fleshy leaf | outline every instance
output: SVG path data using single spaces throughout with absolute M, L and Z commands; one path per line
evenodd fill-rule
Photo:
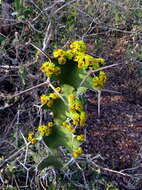
M 63 146 L 67 148 L 67 150 L 69 150 L 71 152 L 80 145 L 80 141 L 79 143 L 75 138 L 74 139 L 72 133 L 66 129 L 61 125 L 56 125 L 53 129 L 52 134 L 47 137 L 44 137 L 44 140 L 46 144 L 52 151 L 56 152 L 56 150 L 59 146 Z
M 58 98 L 59 99 L 54 100 L 53 106 L 50 108 L 53 113 L 53 115 L 55 122 L 60 123 L 60 121 L 64 120 L 65 118 L 65 112 L 67 108 L 67 104 L 66 106 L 65 104 L 62 100 Z
M 61 168 L 63 166 L 60 159 L 56 156 L 50 156 L 52 155 L 49 156 L 46 158 L 39 164 L 38 169 L 41 170 L 47 167 L 52 166 L 55 168 Z
M 54 62 L 57 66 L 61 68 L 61 74 L 55 77 L 55 75 L 53 79 L 59 80 L 61 85 L 62 85 L 66 84 L 71 86 L 75 88 L 78 88 L 83 78 L 86 76 L 87 72 L 85 69 L 80 69 L 78 68 L 76 63 L 74 61 L 70 61 L 68 60 L 66 64 L 62 65 L 57 64 L 57 62 Z M 86 83 L 86 80 L 84 84 L 87 88 L 91 86 L 89 85 L 90 86 L 86 86 L 90 83 Z

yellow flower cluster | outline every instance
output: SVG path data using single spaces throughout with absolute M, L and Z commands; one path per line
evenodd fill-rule
M 52 122 L 48 122 L 47 126 L 48 124 L 48 127 L 53 127 L 54 123 Z
M 58 99 L 56 98 L 60 98 L 59 97 L 56 92 L 52 92 L 54 93 L 50 93 L 47 97 L 47 95 L 43 95 L 40 97 L 40 101 L 42 105 L 48 105 L 46 106 L 51 107 L 53 104 L 53 100 Z M 60 89 L 62 88 L 58 87 L 56 88 L 57 92 L 60 92 L 62 90 Z
M 65 52 L 65 51 L 61 49 L 57 49 L 53 51 L 53 54 L 54 58 L 58 58 L 64 56 Z
M 85 52 L 86 50 L 86 46 L 84 42 L 82 41 L 74 41 L 74 42 L 70 44 L 70 48 L 72 49 L 70 49 L 66 51 L 65 51 L 61 49 L 57 49 L 53 51 L 53 55 L 55 59 L 57 59 L 59 64 L 65 64 L 67 61 L 67 59 L 72 60 L 74 56 L 77 56 L 75 55 L 81 52 Z
M 86 49 L 86 44 L 82 41 L 75 41 L 70 44 L 70 49 L 66 51 L 62 50 L 63 49 L 58 49 L 54 50 L 53 55 L 55 59 L 58 59 L 58 63 L 61 64 L 65 64 L 67 61 L 67 59 L 72 60 L 78 63 L 78 68 L 83 69 L 87 69 L 89 67 L 96 69 L 100 67 L 100 64 L 105 64 L 105 60 L 102 58 L 95 58 L 92 56 L 85 53 Z
M 99 76 L 95 76 L 93 79 L 93 87 L 97 89 L 98 90 L 102 89 L 103 88 L 105 83 L 107 79 L 106 73 L 102 71 L 100 71 Z
M 78 62 L 78 68 L 85 69 L 89 68 L 87 67 L 92 67 L 99 68 L 100 67 L 98 63 L 97 61 L 96 63 L 96 58 L 93 57 L 87 54 L 83 53 L 79 53 L 74 57 L 74 61 Z
M 85 141 L 85 135 L 81 134 L 81 135 L 76 136 L 76 139 L 79 141 Z
M 74 57 L 74 58 L 73 60 L 78 63 L 78 68 L 84 69 L 88 69 L 86 68 L 90 67 L 94 69 L 98 69 L 100 66 L 100 64 L 105 64 L 105 60 L 102 58 L 94 58 L 93 56 L 80 52 L 78 52 Z
M 104 63 L 105 65 L 105 59 L 101 58 L 95 58 L 95 62 L 103 65 Z
M 55 93 L 50 93 L 49 98 L 53 99 L 53 100 L 58 98 L 58 95 L 54 92 Z
M 75 97 L 75 93 L 74 95 L 73 93 L 68 96 L 69 107 L 69 111 L 75 112 L 76 111 L 81 112 L 83 110 L 83 106 L 80 100 L 78 100 L 76 96 Z
M 74 55 L 73 51 L 69 49 L 70 50 L 65 51 L 65 57 L 70 60 L 72 60 L 74 56 Z
M 70 44 L 70 48 L 74 51 L 72 52 L 85 52 L 86 50 L 86 44 L 82 41 L 74 41 L 74 42 Z
M 70 131 L 70 132 L 75 133 L 75 128 L 73 126 L 66 122 L 63 122 L 63 126 Z
M 76 96 L 74 95 L 76 94 L 71 94 L 68 96 L 69 108 L 69 112 L 71 113 L 73 122 L 73 125 L 78 125 L 83 126 L 85 123 L 87 118 L 86 114 L 83 110 L 83 106 L 80 100 L 78 100 Z
M 54 63 L 50 62 L 44 62 L 41 67 L 41 71 L 45 73 L 48 77 L 50 77 L 54 74 L 55 75 L 59 75 L 61 72 L 60 68 L 56 66 L 55 65 Z
M 49 98 L 50 97 L 46 95 L 42 95 L 40 98 L 40 101 L 42 105 L 48 105 L 46 106 L 51 107 L 53 104 L 53 100 Z
M 69 111 L 74 112 L 79 111 L 80 113 L 83 109 L 83 106 L 81 102 L 82 101 L 80 101 L 77 99 L 73 100 L 75 101 L 69 102 Z
M 70 105 L 74 100 L 75 102 L 76 97 L 74 93 L 71 93 L 68 97 L 68 101 Z
M 35 139 L 35 134 L 33 132 L 29 132 L 28 137 L 28 141 L 32 143 L 30 144 L 35 144 L 37 141 L 36 137 Z
M 65 55 L 65 51 L 61 49 L 57 49 L 53 51 L 53 54 L 54 58 L 58 59 L 58 63 L 61 65 L 65 64 L 67 60 L 66 59 Z
M 40 125 L 38 128 L 38 130 L 41 136 L 49 136 L 52 132 L 53 122 L 48 122 L 48 124 L 46 125 Z
M 81 147 L 77 147 L 79 148 L 75 150 L 72 154 L 73 157 L 76 158 L 77 158 L 83 154 L 83 149 Z

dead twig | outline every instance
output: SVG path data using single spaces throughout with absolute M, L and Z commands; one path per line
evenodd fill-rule
M 50 62 L 51 62 L 51 58 L 52 59 L 49 54 L 46 53 L 42 50 L 32 43 L 31 42 L 27 42 L 26 45 L 29 44 L 39 51 L 41 53 L 46 57 L 47 57 Z
M 89 70 L 86 76 L 87 77 L 83 77 L 85 78 L 81 81 L 80 86 L 80 88 L 90 75 L 92 73 L 98 72 L 99 71 L 104 70 L 117 66 L 124 64 L 125 63 L 117 63 L 115 64 L 114 64 L 106 66 L 93 70 Z M 125 65 L 127 64 L 126 62 Z
M 42 86 L 49 85 L 49 81 L 48 80 L 44 82 L 32 87 L 27 89 L 12 96 L 7 96 L 5 97 L 11 99 L 21 95 L 28 92 L 33 90 Z

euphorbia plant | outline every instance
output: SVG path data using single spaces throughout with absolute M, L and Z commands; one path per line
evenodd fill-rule
M 79 134 L 75 131 L 79 128 L 83 128 L 87 120 L 87 115 L 84 108 L 84 103 L 80 97 L 81 94 L 85 92 L 88 88 L 92 88 L 100 92 L 103 87 L 105 83 L 107 78 L 105 72 L 99 71 L 95 74 L 88 74 L 88 72 L 98 69 L 104 64 L 105 64 L 105 60 L 102 58 L 96 58 L 86 53 L 86 44 L 82 41 L 75 41 L 69 45 L 69 49 L 65 50 L 61 49 L 57 49 L 53 51 L 53 58 L 48 60 L 42 64 L 41 68 L 41 72 L 45 74 L 50 85 L 52 91 L 50 93 L 41 95 L 40 100 L 43 109 L 50 110 L 53 114 L 53 118 L 54 122 L 42 123 L 38 128 L 39 139 L 43 139 L 46 144 L 53 152 L 57 153 L 57 148 L 60 146 L 65 146 L 71 153 L 74 158 L 81 156 L 83 152 L 81 145 L 86 139 L 85 134 Z M 36 138 L 33 133 L 30 133 L 28 139 L 32 144 L 37 143 Z M 53 86 L 52 81 L 57 85 Z

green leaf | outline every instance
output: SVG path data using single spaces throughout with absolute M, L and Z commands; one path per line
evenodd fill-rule
M 64 102 L 60 99 L 59 98 L 55 100 L 54 101 L 53 106 L 51 108 L 52 113 L 53 111 L 53 115 L 55 122 L 60 123 L 60 121 L 65 119 L 65 112 L 67 108 L 67 107 Z
M 46 144 L 52 151 L 56 152 L 56 148 L 58 148 L 60 146 L 67 146 L 66 142 L 67 140 L 66 136 L 62 131 L 60 128 L 62 127 L 59 125 L 58 126 L 54 126 L 52 130 L 52 134 L 46 137 L 46 136 L 43 138 Z
M 59 99 L 54 100 L 53 106 L 51 107 L 51 111 L 52 111 L 54 116 L 54 120 L 59 124 L 64 120 L 65 120 L 66 115 L 65 113 L 68 108 L 68 106 L 64 104 L 66 103 L 62 102 L 64 101 L 62 100 L 58 98 Z M 61 84 L 62 94 L 62 95 L 65 101 L 67 102 L 68 95 L 74 91 L 74 88 L 70 85 L 63 84 L 62 86 Z
M 62 122 L 66 120 L 68 107 L 61 99 L 55 99 L 53 105 L 51 108 L 51 110 L 53 113 L 54 120 L 56 124 L 53 128 L 52 134 L 47 137 L 43 137 L 46 144 L 52 151 L 57 152 L 56 150 L 59 146 L 63 146 L 65 147 L 71 152 L 78 147 L 81 143 L 75 139 L 77 138 L 73 138 L 73 134 L 67 129 L 62 126 Z M 79 69 L 76 64 L 72 61 L 68 61 L 65 65 L 60 65 L 56 62 L 58 61 L 53 60 L 55 64 L 61 68 L 61 74 L 58 76 L 52 78 L 58 80 L 59 80 L 62 91 L 62 96 L 67 103 L 68 96 L 71 92 L 72 93 L 76 88 L 77 90 L 82 80 L 86 77 L 87 71 L 83 69 Z M 85 87 L 90 87 L 91 86 L 90 79 L 88 81 L 88 79 L 84 81 L 83 85 L 84 86 L 80 88 L 79 87 L 80 92 L 78 91 L 79 94 L 86 91 L 86 88 L 84 88 L 85 85 Z
M 83 81 L 83 84 L 80 87 L 83 87 L 83 88 L 92 88 L 92 78 L 90 76 L 86 78 L 86 75 L 87 75 L 87 71 L 83 71 L 79 74 L 79 77 L 80 77 L 81 81 Z M 85 78 L 85 80 L 84 79 Z M 83 80 L 84 80 L 84 81 Z
M 8 185 L 8 187 L 6 187 L 6 190 L 16 190 L 16 188 L 11 185 Z
M 56 124 L 53 128 L 52 134 L 47 137 L 44 137 L 44 140 L 46 144 L 52 151 L 56 152 L 56 150 L 59 146 L 63 146 L 65 147 L 71 152 L 76 148 L 78 147 L 80 143 L 74 138 L 74 140 L 72 135 L 73 134 L 62 126 L 62 122 L 66 120 L 66 112 L 68 108 L 68 107 L 62 100 L 58 98 L 59 99 L 54 100 L 53 106 L 50 108 L 53 113 L 53 117 Z M 74 88 L 70 85 L 63 84 L 61 87 L 62 91 L 62 95 L 66 102 L 69 94 L 73 92 Z
M 57 61 L 53 60 L 53 61 L 57 66 L 61 68 L 61 74 L 55 77 L 52 78 L 58 80 L 59 80 L 61 85 L 67 84 L 68 85 L 72 86 L 74 88 L 78 88 L 80 84 L 80 83 L 85 76 L 86 76 L 87 72 L 87 71 L 83 69 L 79 69 L 74 61 L 70 61 L 68 60 L 66 64 L 62 65 L 57 64 Z
M 75 90 L 73 86 L 65 84 L 61 85 L 61 90 L 62 88 L 63 95 L 66 100 L 68 99 L 68 95 L 72 93 L 73 93 L 74 89 Z
M 46 144 L 53 152 L 57 152 L 56 150 L 59 146 L 63 146 L 65 147 L 71 152 L 75 149 L 80 145 L 80 142 L 78 141 L 74 138 L 73 137 L 71 132 L 66 129 L 61 125 L 57 125 L 53 127 L 53 129 L 52 134 L 46 137 L 44 137 L 44 140 Z
M 63 166 L 59 157 L 50 155 L 51 156 L 49 156 L 46 158 L 39 164 L 38 169 L 41 170 L 42 170 L 47 167 L 52 166 L 55 168 L 59 169 L 60 168 Z

